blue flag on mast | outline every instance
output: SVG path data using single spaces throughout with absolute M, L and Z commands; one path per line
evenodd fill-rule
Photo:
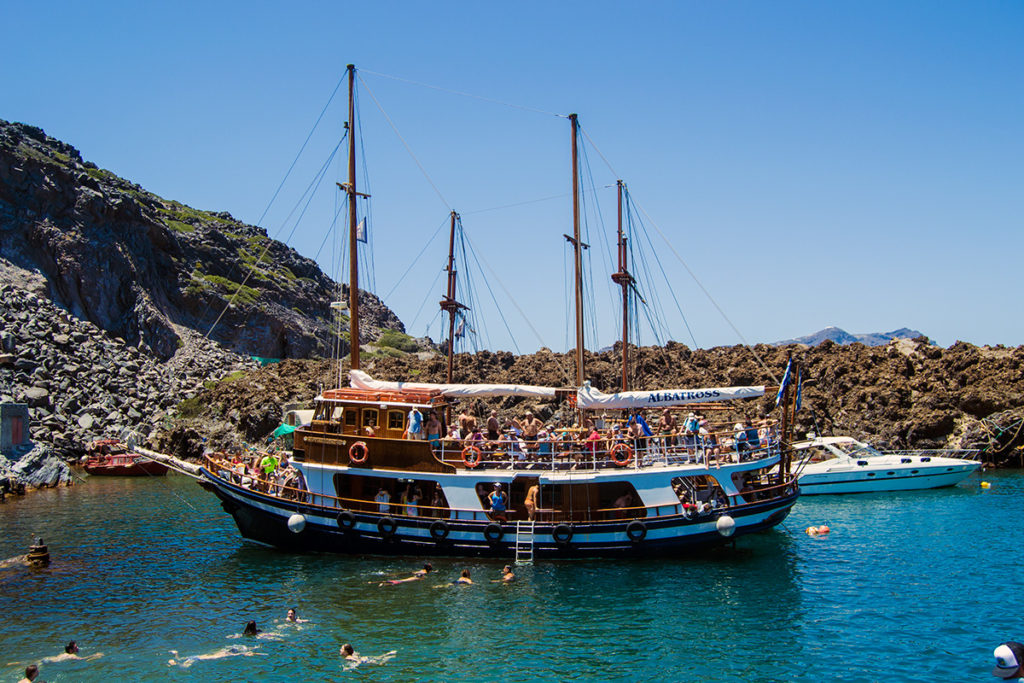
M 790 357 L 787 363 L 783 378 L 776 397 L 775 407 L 779 407 L 786 389 L 792 382 L 791 370 L 792 362 L 792 358 Z

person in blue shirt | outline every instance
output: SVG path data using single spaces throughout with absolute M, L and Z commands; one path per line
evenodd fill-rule
M 489 494 L 488 499 L 490 505 L 492 518 L 502 521 L 507 521 L 506 510 L 507 512 L 507 498 L 502 489 L 501 483 L 495 483 L 493 491 Z

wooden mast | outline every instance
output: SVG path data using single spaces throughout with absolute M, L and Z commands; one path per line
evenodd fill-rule
M 573 202 L 573 238 L 570 240 L 574 245 L 575 283 L 576 342 L 576 387 L 582 387 L 584 380 L 584 338 L 583 315 L 582 252 L 583 245 L 580 238 L 580 216 L 578 178 L 578 151 L 577 147 L 578 133 L 578 116 L 574 113 L 569 115 L 572 133 L 572 180 Z
M 457 272 L 455 268 L 454 256 L 455 230 L 459 215 L 453 210 L 451 214 L 448 264 L 446 269 L 448 273 L 446 294 L 440 303 L 441 309 L 449 314 L 449 328 L 447 350 L 447 363 L 446 382 L 450 384 L 453 380 L 454 342 L 456 316 L 459 309 L 468 309 L 468 307 L 456 301 L 456 290 Z M 446 409 L 446 423 L 450 423 L 451 417 L 450 413 L 451 409 L 449 405 Z
M 349 104 L 348 114 L 349 136 L 348 181 L 346 188 L 349 195 L 349 268 L 350 272 L 349 285 L 350 341 L 350 369 L 360 369 L 359 354 L 360 348 L 359 335 L 358 282 L 357 231 L 355 132 L 354 84 L 355 68 L 353 64 L 347 64 Z
M 627 258 L 626 239 L 623 233 L 622 220 L 622 203 L 625 186 L 621 180 L 617 180 L 618 202 L 617 206 L 618 244 L 618 271 L 611 276 L 612 280 L 621 286 L 622 290 L 622 364 L 621 391 L 628 391 L 628 334 L 629 330 L 628 303 L 629 288 L 634 281 L 627 268 Z

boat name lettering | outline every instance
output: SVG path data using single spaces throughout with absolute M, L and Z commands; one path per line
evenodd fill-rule
M 717 389 L 712 390 L 698 391 L 666 392 L 651 393 L 648 398 L 649 403 L 688 401 L 711 398 L 717 398 L 721 396 L 721 392 Z

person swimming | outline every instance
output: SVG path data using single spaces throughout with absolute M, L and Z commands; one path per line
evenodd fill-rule
M 84 658 L 79 655 L 79 648 L 77 642 L 73 640 L 64 647 L 64 653 L 51 657 L 45 658 L 40 662 L 45 663 L 52 663 L 73 660 L 93 660 L 103 656 L 103 653 L 96 653 Z
M 380 583 L 379 586 L 394 585 L 420 580 L 425 577 L 433 568 L 431 563 L 429 561 L 423 565 L 423 568 L 414 572 L 412 576 L 402 579 L 394 579 L 385 581 Z
M 384 664 L 391 659 L 397 654 L 397 650 L 390 651 L 376 657 L 364 656 L 358 654 L 350 643 L 346 643 L 341 646 L 339 654 L 346 660 L 346 668 L 353 669 L 357 667 L 361 664 L 375 664 L 380 665 Z
M 179 666 L 183 668 L 188 668 L 198 661 L 213 660 L 236 656 L 266 656 L 265 653 L 255 652 L 256 648 L 250 648 L 243 645 L 231 645 L 211 653 L 205 654 L 187 656 L 179 659 L 179 654 L 177 650 L 169 650 L 175 656 L 168 661 L 168 666 Z
M 245 626 L 243 633 L 244 636 L 255 636 L 262 632 L 257 626 L 256 622 L 254 620 L 250 620 Z
M 471 578 L 469 569 L 463 569 L 461 573 L 459 578 L 454 582 L 457 584 L 462 584 L 471 585 L 473 582 Z

